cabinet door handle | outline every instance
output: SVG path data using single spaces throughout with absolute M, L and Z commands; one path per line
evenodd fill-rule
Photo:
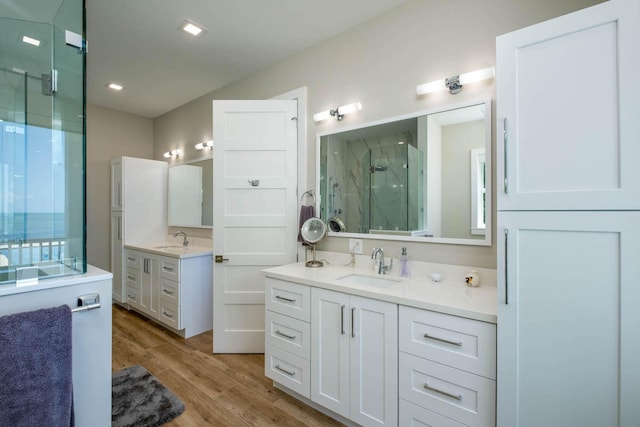
M 163 315 L 164 315 L 169 318 L 172 319 L 174 318 L 174 314 L 168 312 L 163 309 Z
M 166 290 L 168 289 L 163 289 L 163 293 L 167 294 L 168 295 L 174 295 L 174 291 Z
M 504 233 L 504 262 L 505 268 L 504 266 L 505 278 L 505 305 L 508 305 L 508 229 L 505 228 Z
M 276 369 L 290 376 L 295 376 L 295 372 L 292 372 L 283 368 L 278 365 L 276 365 L 275 368 Z
M 163 266 L 163 269 L 167 271 L 172 272 L 174 271 L 174 268 Z
M 504 184 L 504 193 L 508 195 L 508 179 L 507 175 L 508 171 L 508 164 L 507 166 L 508 160 L 507 152 L 508 146 L 508 119 L 505 117 L 503 120 L 503 162 Z
M 345 309 L 345 305 L 341 305 L 341 334 L 343 335 L 345 334 L 344 319 Z
M 119 216 L 118 218 L 117 225 L 117 230 L 118 240 L 121 241 L 122 239 L 122 217 Z
M 126 277 L 130 280 L 136 281 L 135 280 L 137 279 L 134 277 L 129 275 Z
M 118 202 L 117 202 L 119 207 L 122 207 L 122 182 L 121 184 L 119 181 L 117 189 L 118 187 L 117 193 L 118 191 Z
M 297 337 L 294 335 L 289 335 L 282 332 L 278 330 L 275 331 L 276 334 L 289 339 L 292 340 L 293 340 Z
M 355 330 L 355 307 L 352 307 L 351 310 L 351 337 L 356 337 Z
M 439 389 L 438 388 L 430 387 L 428 383 L 424 383 L 424 388 L 428 390 L 433 391 L 440 394 L 453 399 L 460 401 L 463 399 L 462 395 L 455 395 Z
M 453 345 L 461 347 L 463 343 L 459 341 L 453 341 L 438 337 L 430 335 L 427 333 L 425 333 L 424 336 L 425 339 L 428 339 L 437 341 Z
M 135 257 L 127 257 L 128 260 L 134 262 L 136 260 Z
M 293 299 L 285 297 L 278 295 L 276 295 L 275 298 L 281 300 L 292 303 L 297 301 L 295 300 L 297 299 Z

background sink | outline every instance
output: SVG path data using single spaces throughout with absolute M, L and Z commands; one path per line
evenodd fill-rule
M 397 279 L 386 278 L 374 276 L 370 276 L 358 274 L 352 274 L 339 278 L 336 280 L 342 283 L 364 285 L 376 287 L 381 288 L 387 288 L 398 285 L 402 282 Z

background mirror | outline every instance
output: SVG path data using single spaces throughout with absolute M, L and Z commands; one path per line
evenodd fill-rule
M 328 222 L 339 221 L 344 225 L 344 231 L 338 231 L 332 226 L 329 234 L 393 240 L 410 240 L 481 245 L 490 245 L 490 170 L 489 166 L 491 134 L 490 101 L 395 118 L 342 131 L 318 136 L 320 216 Z
M 168 197 L 168 226 L 177 226 L 201 228 L 211 228 L 213 224 L 213 159 L 208 159 L 191 163 L 173 166 L 169 168 Z

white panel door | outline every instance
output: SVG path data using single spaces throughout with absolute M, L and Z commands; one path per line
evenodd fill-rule
M 322 289 L 312 288 L 311 325 L 311 400 L 342 416 L 349 418 L 350 409 L 349 400 L 349 371 L 350 367 L 349 358 L 349 350 L 351 330 L 351 321 L 349 303 L 349 295 Z
M 351 296 L 350 301 L 351 306 L 349 311 L 351 324 L 350 333 L 350 419 L 362 425 L 371 426 L 398 426 L 398 305 L 366 298 Z
M 606 426 L 637 427 L 640 416 L 640 393 L 637 388 L 640 383 L 640 334 L 639 287 L 640 267 L 640 212 L 499 212 L 499 234 L 505 241 L 498 246 L 498 298 L 498 427 Z
M 640 3 L 636 0 L 621 0 L 608 2 L 498 37 L 497 42 L 497 129 L 499 137 L 496 156 L 499 210 L 640 209 L 640 169 L 636 166 L 640 155 L 640 121 L 637 114 L 640 109 L 640 50 Z
M 213 101 L 214 177 L 214 254 L 218 260 L 214 264 L 214 320 L 213 328 L 215 353 L 264 353 L 264 280 L 260 270 L 273 266 L 295 262 L 297 230 L 296 210 L 297 164 L 297 103 L 290 100 L 270 100 L 266 101 Z

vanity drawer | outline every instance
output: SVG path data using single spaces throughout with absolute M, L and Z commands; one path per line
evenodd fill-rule
M 158 284 L 159 282 L 159 287 L 160 297 L 168 302 L 172 302 L 177 305 L 179 305 L 179 286 L 178 282 L 177 282 L 163 278 L 160 278 Z
M 404 306 L 400 306 L 399 315 L 399 350 L 492 379 L 496 379 L 496 328 L 494 324 Z
M 127 282 L 126 291 L 126 303 L 136 307 L 140 307 L 140 292 L 137 286 L 131 285 Z
M 173 280 L 179 283 L 180 275 L 180 270 L 179 272 L 180 264 L 180 260 L 178 259 L 166 257 L 158 257 L 159 269 L 159 276 L 166 279 Z
M 408 427 L 420 427 L 424 426 L 433 427 L 467 427 L 467 426 L 431 411 L 404 400 L 405 399 L 399 399 L 399 426 Z
M 266 286 L 266 309 L 292 317 L 306 322 L 310 322 L 310 287 L 306 285 L 275 279 L 267 277 L 265 282 Z
M 129 267 L 138 268 L 139 264 L 139 261 L 141 257 L 139 253 L 133 251 L 127 250 L 126 253 L 126 267 L 129 268 Z
M 495 427 L 495 405 L 496 385 L 495 381 L 408 354 L 400 352 L 399 357 L 399 397 L 436 413 L 460 422 L 465 425 L 476 427 Z
M 266 336 L 266 343 L 280 348 L 291 353 L 308 360 L 310 359 L 310 324 L 306 322 L 276 313 L 266 309 L 266 320 L 265 324 Z
M 158 320 L 174 329 L 179 330 L 181 329 L 181 325 L 179 313 L 179 306 L 176 301 L 172 301 L 165 298 L 161 296 L 159 302 L 158 316 Z
M 265 344 L 265 375 L 270 378 L 299 394 L 310 399 L 310 361 L 301 358 L 272 345 Z
M 138 269 L 136 268 L 127 267 L 126 270 L 126 275 L 125 280 L 127 287 L 132 286 L 136 287 L 137 288 L 139 287 L 140 279 L 140 274 Z

